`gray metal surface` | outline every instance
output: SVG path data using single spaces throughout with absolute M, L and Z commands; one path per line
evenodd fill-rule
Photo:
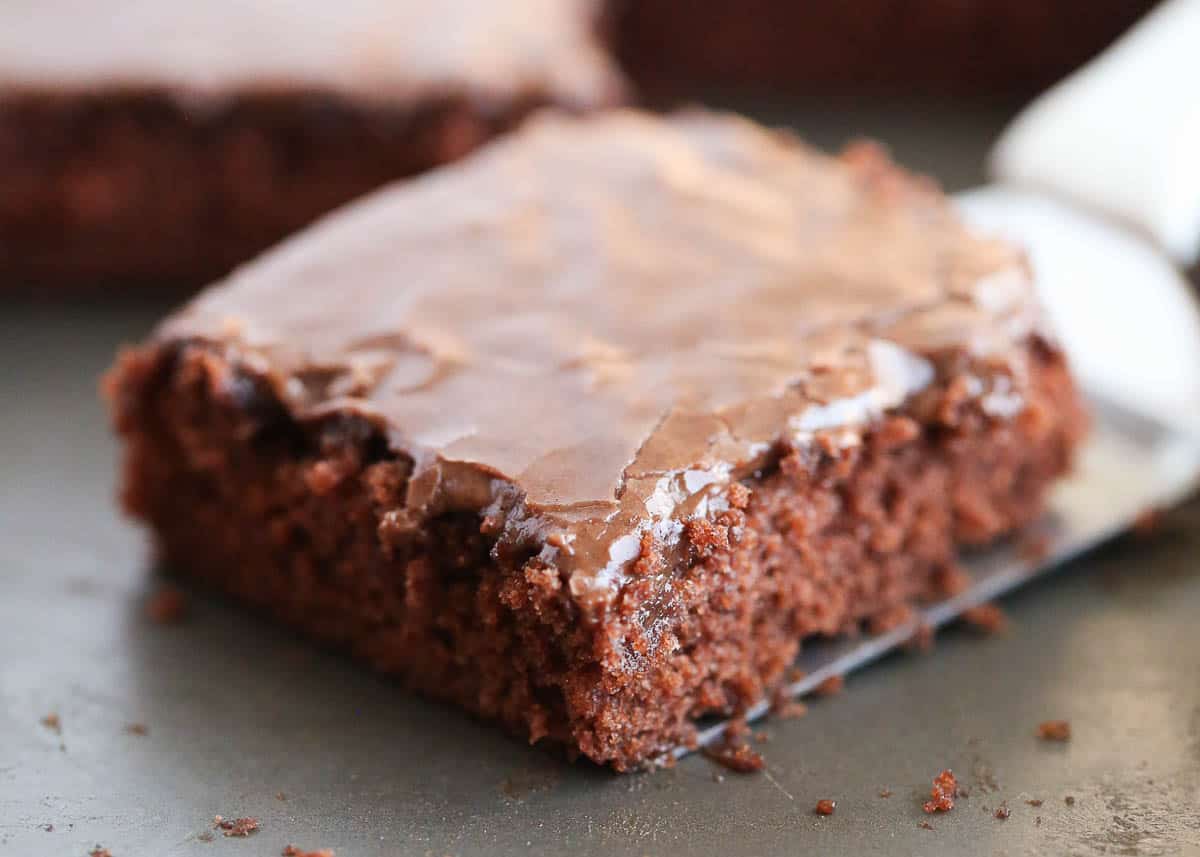
M 117 343 L 139 337 L 163 308 L 0 307 L 0 855 L 82 855 L 99 842 L 115 855 L 277 854 L 289 843 L 351 855 L 599 854 L 614 855 L 1200 854 L 1200 503 L 1184 506 L 1153 537 L 1120 539 L 1005 599 L 1013 626 L 1007 635 L 984 638 L 956 628 L 940 634 L 933 654 L 896 654 L 849 677 L 845 694 L 813 703 L 806 718 L 765 723 L 768 776 L 736 776 L 692 755 L 669 771 L 620 777 L 582 765 L 569 766 L 446 708 L 409 697 L 385 681 L 201 593 L 193 593 L 191 617 L 182 626 L 162 627 L 144 618 L 144 599 L 157 583 L 147 572 L 143 535 L 118 517 L 112 502 L 115 451 L 93 390 Z M 971 791 L 953 812 L 928 819 L 919 809 L 935 773 L 952 767 Z M 886 111 L 849 120 L 869 132 L 893 137 L 903 158 L 922 135 Z M 262 829 L 249 839 L 202 841 L 214 814 L 256 816 Z M 1070 719 L 1074 738 L 1050 745 L 1032 736 L 1039 721 Z M 1123 496 L 1134 473 L 1087 497 L 1099 509 Z M 817 118 L 804 127 L 831 142 L 848 121 Z M 984 132 L 973 125 L 962 151 L 978 159 Z M 812 807 L 821 797 L 838 800 L 836 815 L 818 818 Z M 50 712 L 61 717 L 61 735 L 40 724 Z M 1002 802 L 1012 811 L 1007 821 L 993 817 Z M 146 724 L 148 735 L 129 734 L 130 723 Z M 978 180 L 960 163 L 961 185 Z

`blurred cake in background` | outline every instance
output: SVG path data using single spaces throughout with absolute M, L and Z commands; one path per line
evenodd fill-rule
M 583 111 L 622 100 L 622 79 L 597 37 L 600 0 L 340 0 L 335 3 L 281 3 L 270 0 L 128 0 L 117 7 L 92 0 L 5 0 L 0 7 L 0 275 L 5 290 L 103 289 L 117 282 L 123 289 L 180 280 L 197 284 L 221 274 L 319 215 L 379 185 L 457 158 L 547 103 Z
M 671 96 L 706 89 L 780 97 L 832 93 L 925 94 L 1010 96 L 1035 93 L 1095 55 L 1155 4 L 1157 0 L 854 0 L 845 3 L 826 0 L 696 0 L 619 0 L 617 50 L 630 75 L 647 91 Z
M 679 0 L 347 0 L 331 4 L 269 0 L 128 0 L 117 8 L 90 0 L 6 0 L 0 10 L 0 290 L 47 294 L 200 284 L 222 274 L 325 212 L 386 182 L 449 162 L 516 125 L 532 108 L 550 105 L 585 112 L 643 97 L 648 101 L 694 99 L 725 91 L 780 98 L 826 92 L 981 95 L 1028 93 L 1052 81 L 1097 51 L 1153 4 L 1147 0 L 911 0 L 686 2 Z

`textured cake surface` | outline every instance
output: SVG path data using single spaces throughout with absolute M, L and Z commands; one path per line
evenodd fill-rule
M 610 593 L 647 527 L 667 538 L 730 482 L 759 468 L 774 442 L 843 427 L 849 444 L 855 429 L 929 385 L 934 373 L 926 357 L 962 348 L 998 360 L 1023 358 L 1017 348 L 1036 324 L 1026 266 L 1012 247 L 967 234 L 938 192 L 898 174 L 875 150 L 863 147 L 840 162 L 742 120 L 696 114 L 665 122 L 627 112 L 583 121 L 542 115 L 516 135 L 463 165 L 380 193 L 330 218 L 204 295 L 160 330 L 162 339 L 199 338 L 235 344 L 242 358 L 262 368 L 294 414 L 305 416 L 352 408 L 384 425 L 391 443 L 417 461 L 406 505 L 414 516 L 499 502 L 546 537 L 556 533 L 555 563 L 570 570 L 577 595 Z

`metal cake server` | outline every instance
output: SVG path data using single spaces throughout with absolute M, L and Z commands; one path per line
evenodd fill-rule
M 1179 87 L 1200 81 L 1200 0 L 1169 0 L 1099 58 L 1038 99 L 1009 126 L 993 151 L 992 168 L 1000 183 L 962 193 L 957 200 L 969 224 L 983 232 L 1008 236 L 1027 247 L 1042 301 L 1093 407 L 1094 424 L 1073 474 L 1058 485 L 1036 533 L 1042 548 L 1034 558 L 1012 541 L 969 556 L 963 562 L 972 584 L 958 595 L 918 611 L 912 620 L 881 634 L 806 643 L 796 665 L 804 676 L 784 689 L 793 698 L 810 693 L 830 677 L 845 675 L 906 643 L 925 627 L 934 629 L 1052 569 L 1128 529 L 1144 511 L 1178 504 L 1200 486 L 1200 310 L 1177 265 L 1192 265 L 1200 254 L 1200 101 Z M 720 720 L 700 730 L 700 746 L 720 740 L 728 724 Z M 764 700 L 744 714 L 752 721 L 769 713 L 770 703 Z

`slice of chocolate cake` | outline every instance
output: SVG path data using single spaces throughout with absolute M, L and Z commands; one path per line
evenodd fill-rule
M 545 115 L 457 165 L 378 192 L 322 221 L 206 292 L 120 360 L 108 383 L 117 428 L 126 445 L 124 503 L 151 526 L 165 563 L 436 697 L 624 771 L 694 739 L 696 717 L 744 709 L 780 683 L 804 638 L 849 632 L 866 620 L 954 586 L 958 547 L 988 542 L 1038 517 L 1048 486 L 1067 469 L 1085 420 L 1062 354 L 1044 333 L 1021 252 L 967 232 L 936 188 L 897 169 L 871 145 L 831 158 L 742 120 L 702 113 L 663 120 L 624 110 L 592 119 Z
M 91 0 L 15 0 L 0 5 L 0 275 L 4 291 L 156 287 L 187 281 L 197 284 L 220 275 L 315 217 L 387 181 L 455 159 L 517 122 L 539 104 L 584 110 L 620 101 L 623 84 L 596 37 L 602 9 L 599 0 L 442 0 L 344 0 L 334 3 L 281 3 L 268 0 L 132 0 L 114 8 Z

